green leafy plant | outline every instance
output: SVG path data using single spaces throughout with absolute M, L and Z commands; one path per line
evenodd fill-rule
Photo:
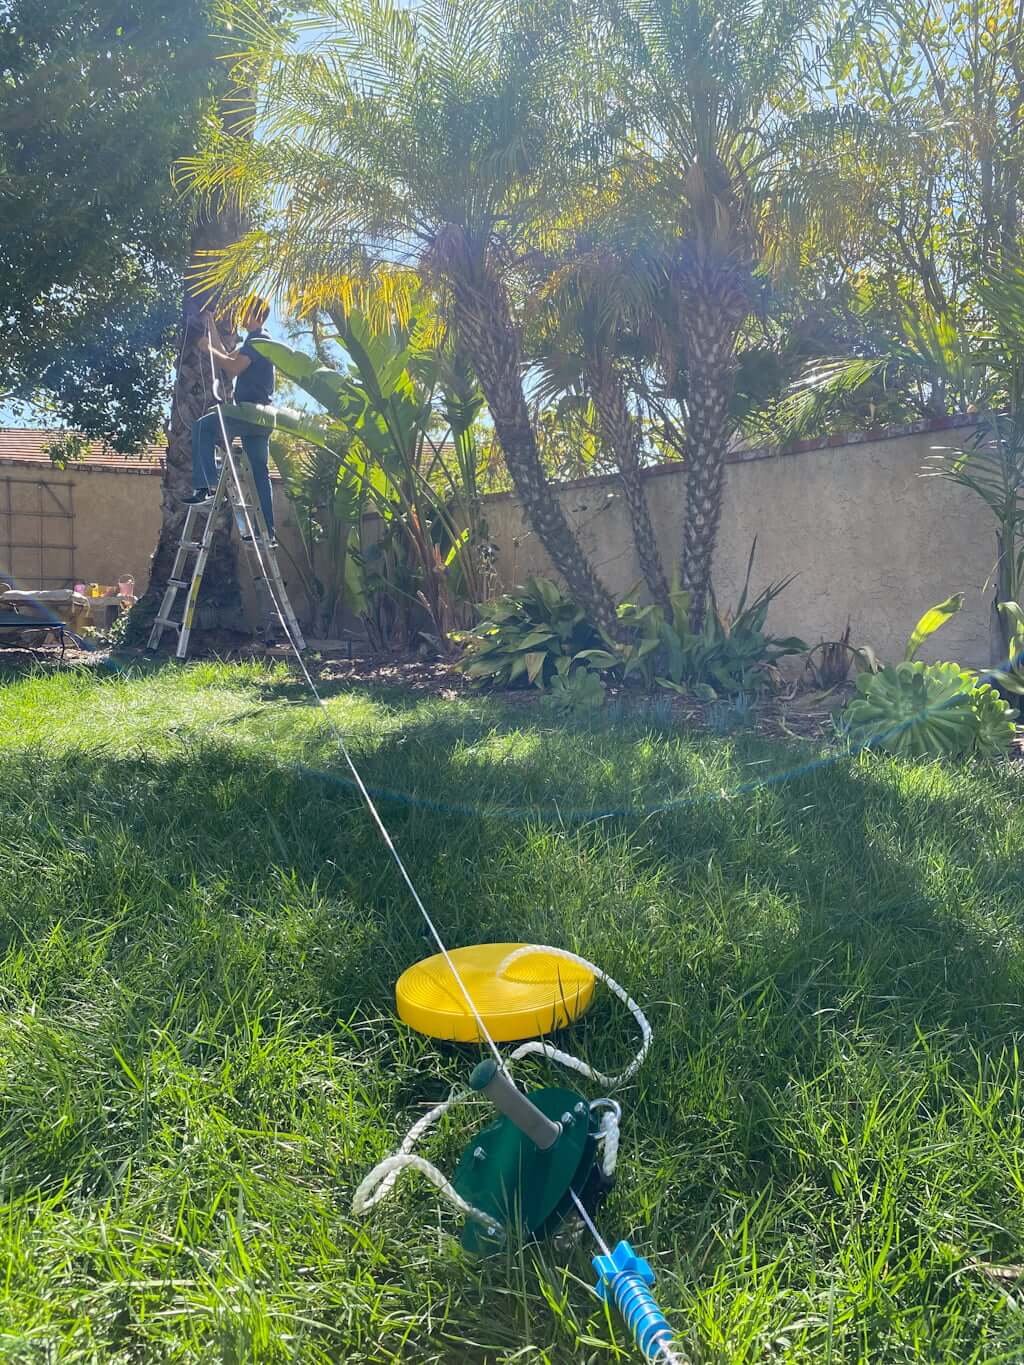
M 853 743 L 861 747 L 879 747 L 904 756 L 921 757 L 991 756 L 1005 750 L 1013 737 L 1015 712 L 991 684 L 981 681 L 976 672 L 948 662 L 927 664 L 914 659 L 922 644 L 963 607 L 963 594 L 956 594 L 923 614 L 908 638 L 902 662 L 858 677 L 858 696 L 849 703 L 844 714 L 843 729 Z
M 270 425 L 332 453 L 343 467 L 338 484 L 393 531 L 405 561 L 385 582 L 404 594 L 398 615 L 407 620 L 425 611 L 431 638 L 445 651 L 454 619 L 453 594 L 461 590 L 473 600 L 482 595 L 483 575 L 477 551 L 486 534 L 476 482 L 479 454 L 475 427 L 483 402 L 464 359 L 443 341 L 435 313 L 424 297 L 413 293 L 403 309 L 392 309 L 386 317 L 338 305 L 325 309 L 333 330 L 328 333 L 315 324 L 316 357 L 273 340 L 255 343 L 279 371 L 326 410 L 316 415 L 242 405 L 227 410 L 257 424 Z
M 348 449 L 341 431 L 333 433 L 340 450 L 331 450 L 276 434 L 272 444 L 273 457 L 295 512 L 302 554 L 292 562 L 301 579 L 313 613 L 315 635 L 329 636 L 340 629 L 344 611 L 363 616 L 366 608 L 365 576 L 357 556 L 367 499 L 364 485 L 349 469 L 343 452 Z
M 858 696 L 846 707 L 846 730 L 852 740 L 861 746 L 880 747 L 901 755 L 923 757 L 960 757 L 976 754 L 989 757 L 1006 749 L 1015 732 L 1014 713 L 993 687 L 978 681 L 977 674 L 954 663 L 903 662 L 873 674 L 862 674 L 858 680 Z
M 791 582 L 789 578 L 768 585 L 752 600 L 748 601 L 750 580 L 756 549 L 756 540 L 749 556 L 744 585 L 734 609 L 721 611 L 713 593 L 700 630 L 693 632 L 689 624 L 689 595 L 678 590 L 671 593 L 673 620 L 670 624 L 657 606 L 620 608 L 621 617 L 635 626 L 638 639 L 626 658 L 625 677 L 640 676 L 648 686 L 654 685 L 681 693 L 690 692 L 703 700 L 714 700 L 720 695 L 749 694 L 764 689 L 779 658 L 807 651 L 806 643 L 795 637 L 776 637 L 765 630 L 769 607 Z
M 999 603 L 999 610 L 1007 621 L 1008 651 L 1006 669 L 992 669 L 987 676 L 994 680 L 1003 690 L 1015 695 L 1024 696 L 1024 612 L 1016 600 Z
M 557 714 L 565 715 L 589 714 L 601 707 L 605 699 L 605 686 L 600 676 L 586 667 L 579 667 L 572 672 L 558 670 L 552 679 L 547 699 L 548 704 Z
M 525 586 L 484 606 L 480 623 L 463 637 L 466 652 L 459 666 L 474 682 L 496 686 L 533 686 L 544 690 L 557 682 L 559 690 L 564 692 L 578 670 L 596 674 L 617 664 L 618 660 L 580 606 L 548 579 L 539 577 L 529 580 Z

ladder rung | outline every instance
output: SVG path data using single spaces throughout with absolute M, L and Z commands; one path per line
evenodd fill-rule
M 168 586 L 173 586 L 176 588 L 185 588 L 189 586 L 189 584 L 187 580 L 173 578 L 169 578 L 167 581 Z
M 196 541 L 182 541 L 179 546 L 180 549 L 199 551 L 202 547 L 202 542 Z
M 154 618 L 156 624 L 166 628 L 173 628 L 180 631 L 182 627 L 182 623 L 173 620 L 169 618 L 161 617 Z

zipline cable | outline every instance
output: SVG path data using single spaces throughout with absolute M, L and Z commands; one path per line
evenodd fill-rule
M 599 1275 L 596 1293 L 615 1302 L 647 1361 L 684 1365 L 671 1348 L 672 1331 L 650 1292 L 654 1277 L 647 1263 L 622 1241 L 611 1252 L 573 1187 L 567 1192 L 602 1253 L 592 1261 Z M 337 725 L 315 683 L 275 593 L 271 593 L 275 612 L 309 690 L 326 719 L 329 729 L 378 832 L 468 1006 L 470 1012 L 500 1071 L 508 1075 L 508 1068 L 406 866 Z M 402 1168 L 417 1169 L 470 1220 L 483 1224 L 490 1233 L 501 1233 L 492 1217 L 465 1201 L 437 1167 L 410 1151 L 417 1138 L 461 1096 L 456 1091 L 413 1125 L 398 1154 L 379 1164 L 358 1187 L 352 1207 L 368 1207 L 386 1195 Z M 514 1051 L 509 1061 L 538 1053 L 610 1086 L 633 1077 L 646 1055 L 652 1042 L 651 1026 L 635 1001 L 601 969 L 568 951 L 547 950 L 592 970 L 630 1010 L 640 1027 L 642 1040 L 637 1056 L 619 1077 L 607 1077 L 584 1062 L 543 1042 L 528 1041 Z M 271 582 L 264 559 L 262 538 L 258 535 L 235 463 L 222 406 L 217 402 L 218 419 L 229 472 L 263 579 Z M 614 1170 L 619 1144 L 619 1106 L 612 1100 L 591 1101 L 591 1112 L 605 1107 L 594 1141 L 603 1148 L 603 1169 L 608 1176 Z M 217 375 L 212 350 L 212 323 L 207 317 L 208 357 L 216 400 Z M 506 970 L 515 961 L 537 949 L 526 944 L 508 955 L 498 970 Z
M 502 1056 L 486 1025 L 435 924 L 353 759 L 346 744 L 341 730 L 334 720 L 312 677 L 292 632 L 277 601 L 276 595 L 272 595 L 277 616 L 311 694 L 323 713 L 340 752 L 377 829 L 430 933 L 458 985 L 483 1039 L 500 1067 L 504 1069 Z M 264 561 L 263 548 L 242 490 L 221 405 L 218 401 L 217 410 L 225 455 L 249 536 L 265 581 L 271 581 Z M 208 359 L 215 392 L 217 379 L 212 349 L 212 322 L 207 318 Z

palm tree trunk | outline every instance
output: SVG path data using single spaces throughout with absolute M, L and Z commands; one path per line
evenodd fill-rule
M 157 611 L 171 573 L 187 510 L 183 500 L 192 490 L 191 427 L 212 406 L 211 384 L 204 355 L 197 348 L 194 336 L 187 336 L 182 349 L 173 389 L 166 458 L 162 482 L 162 519 L 157 544 L 152 557 L 148 587 L 136 610 L 138 625 L 133 624 L 133 635 L 145 631 Z M 223 629 L 240 631 L 245 628 L 238 574 L 237 547 L 231 535 L 231 512 L 225 508 L 218 521 L 199 600 L 195 625 L 200 630 Z
M 209 410 L 213 402 L 208 362 L 196 345 L 202 330 L 193 325 L 200 312 L 216 303 L 215 295 L 194 286 L 197 271 L 208 264 L 207 254 L 221 249 L 238 240 L 247 225 L 236 207 L 223 202 L 201 211 L 191 235 L 189 263 L 184 282 L 183 337 L 171 400 L 171 415 L 167 430 L 168 442 L 162 485 L 162 521 L 157 543 L 151 560 L 149 585 L 133 613 L 132 638 L 140 638 L 157 612 L 171 572 L 187 510 L 182 501 L 191 491 L 191 433 L 193 424 Z M 245 630 L 245 626 L 238 574 L 237 546 L 231 534 L 232 513 L 227 508 L 219 517 L 202 585 L 195 621 L 196 629 Z M 234 95 L 222 101 L 220 112 L 226 131 L 234 133 L 246 128 L 254 106 Z
M 732 433 L 729 409 L 734 387 L 736 328 L 723 309 L 717 311 L 713 299 L 707 292 L 689 298 L 684 313 L 688 376 L 686 448 L 686 506 L 681 555 L 681 583 L 690 596 L 691 629 L 699 630 L 703 623 L 710 589 L 714 552 L 720 523 L 724 465 Z
M 504 287 L 492 269 L 466 249 L 464 241 L 443 243 L 444 256 L 437 252 L 452 299 L 454 319 L 461 343 L 472 356 L 500 445 L 525 516 L 576 601 L 609 638 L 623 640 L 626 634 L 619 622 L 613 600 L 591 566 L 563 512 L 558 499 L 544 472 L 523 389 L 521 350 Z
M 670 594 L 642 480 L 639 454 L 640 436 L 637 420 L 629 408 L 621 382 L 606 356 L 592 356 L 589 365 L 590 386 L 603 437 L 616 461 L 630 518 L 633 537 L 642 572 L 653 600 L 671 618 Z

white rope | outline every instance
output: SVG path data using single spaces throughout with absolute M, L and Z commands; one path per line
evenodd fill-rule
M 367 1175 L 356 1190 L 352 1204 L 353 1213 L 361 1217 L 390 1194 L 402 1170 L 413 1169 L 424 1175 L 457 1210 L 494 1230 L 494 1220 L 480 1210 L 467 1204 L 435 1165 L 413 1154 L 413 1148 L 422 1136 L 455 1104 L 468 1097 L 468 1092 L 460 1088 L 414 1123 L 395 1153 L 378 1163 Z M 653 1037 L 651 1026 L 640 1008 L 620 985 L 593 963 L 566 950 L 536 945 L 525 945 L 511 952 L 497 967 L 498 974 L 504 973 L 513 962 L 527 955 L 539 952 L 561 957 L 592 972 L 627 1006 L 639 1025 L 642 1037 L 641 1047 L 630 1065 L 616 1076 L 607 1076 L 580 1059 L 542 1042 L 531 1040 L 514 1050 L 503 1067 L 510 1076 L 512 1064 L 526 1056 L 540 1055 L 609 1088 L 625 1083 L 634 1076 L 648 1053 Z M 613 1176 L 619 1152 L 621 1108 L 613 1099 L 603 1098 L 591 1102 L 591 1113 L 604 1109 L 594 1139 L 601 1148 L 601 1168 L 606 1177 Z
M 602 1147 L 601 1169 L 604 1175 L 610 1178 L 616 1169 L 619 1149 L 621 1112 L 617 1102 L 607 1099 L 592 1101 L 590 1107 L 592 1113 L 605 1106 L 607 1107 L 601 1118 L 594 1141 Z
M 469 1095 L 465 1090 L 456 1090 L 412 1125 L 395 1154 L 378 1164 L 361 1183 L 353 1200 L 353 1210 L 359 1213 L 366 1212 L 388 1195 L 394 1186 L 400 1167 L 396 1168 L 392 1174 L 383 1173 L 383 1178 L 373 1179 L 374 1175 L 391 1162 L 409 1155 L 421 1135 L 436 1122 L 456 1103 Z
M 489 1215 L 464 1200 L 438 1167 L 424 1158 L 410 1153 L 393 1155 L 381 1162 L 368 1173 L 353 1196 L 352 1210 L 355 1215 L 363 1216 L 388 1193 L 403 1170 L 410 1169 L 422 1174 L 455 1209 L 469 1219 L 482 1225 L 490 1236 L 499 1237 L 504 1235 L 504 1228 Z
M 447 1098 L 425 1114 L 411 1126 L 396 1153 L 381 1161 L 367 1174 L 353 1195 L 352 1210 L 356 1216 L 364 1216 L 391 1193 L 402 1171 L 408 1169 L 415 1170 L 425 1177 L 454 1208 L 465 1216 L 483 1225 L 491 1236 L 501 1236 L 504 1230 L 492 1217 L 464 1200 L 438 1167 L 424 1158 L 414 1154 L 412 1150 L 419 1138 L 455 1104 L 468 1097 L 469 1092 L 455 1089 Z
M 510 1061 L 516 1061 L 530 1055 L 541 1055 L 609 1089 L 625 1084 L 635 1076 L 646 1057 L 653 1039 L 653 1032 L 648 1020 L 639 1006 L 620 985 L 597 965 L 578 955 L 563 949 L 536 945 L 524 945 L 508 955 L 497 967 L 498 974 L 505 974 L 511 965 L 525 956 L 537 953 L 549 954 L 569 961 L 593 973 L 629 1009 L 637 1023 L 641 1034 L 642 1043 L 632 1062 L 619 1074 L 607 1075 L 582 1060 L 560 1050 L 549 1043 L 535 1040 L 525 1043 L 513 1051 Z

